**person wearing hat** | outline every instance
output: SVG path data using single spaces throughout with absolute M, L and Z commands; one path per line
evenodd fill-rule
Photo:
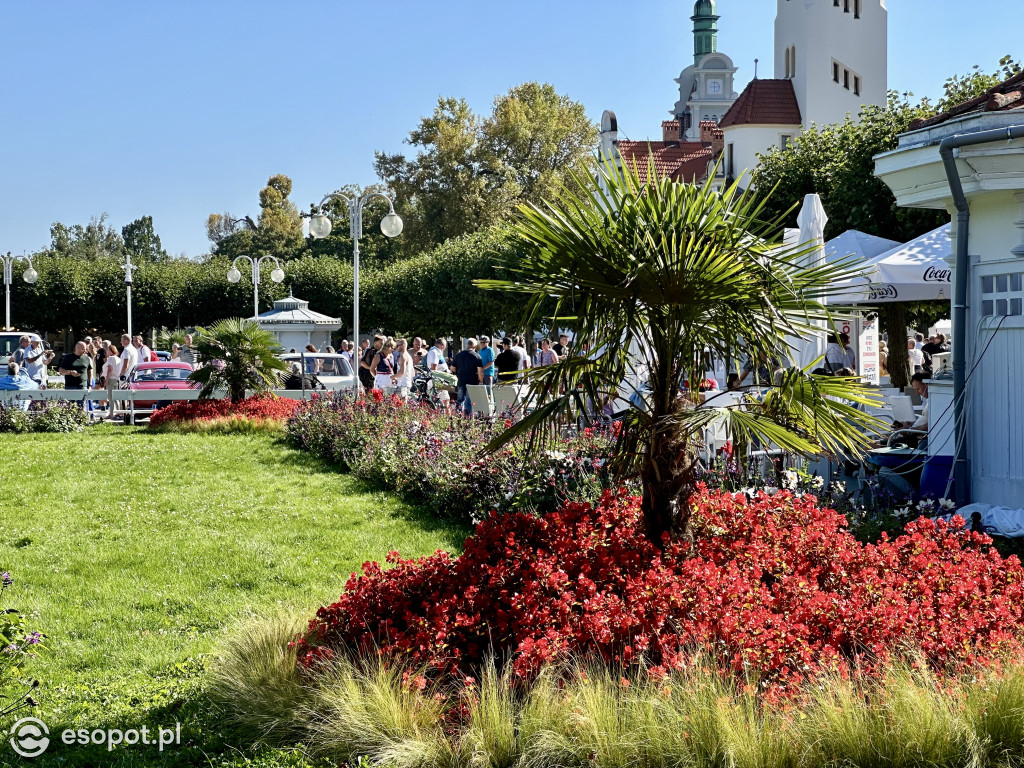
M 481 335 L 477 338 L 479 343 L 477 353 L 481 359 L 484 367 L 483 372 L 483 384 L 489 388 L 495 381 L 495 369 L 494 365 L 495 351 L 490 345 L 491 340 L 488 335 Z
M 509 337 L 505 337 L 502 341 L 502 351 L 494 358 L 494 366 L 497 372 L 497 381 L 500 383 L 512 382 L 519 379 L 521 375 L 522 357 L 513 347 L 513 339 Z

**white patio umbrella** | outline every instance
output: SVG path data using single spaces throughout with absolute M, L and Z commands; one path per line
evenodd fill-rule
M 826 261 L 823 233 L 828 220 L 818 193 L 806 194 L 797 218 L 799 228 L 796 235 L 796 242 L 793 243 L 793 230 L 786 230 L 786 245 L 795 245 L 802 249 L 811 249 L 802 260 L 806 267 L 823 266 Z M 802 338 L 789 338 L 791 360 L 796 365 L 806 367 L 824 354 L 827 344 L 825 324 L 819 321 L 822 330 Z
M 897 241 L 879 237 L 851 229 L 826 242 L 824 246 L 826 262 L 831 263 L 842 261 L 850 261 L 867 262 L 872 260 L 900 245 Z
M 946 224 L 904 244 L 893 247 L 865 264 L 866 279 L 858 280 L 843 294 L 832 297 L 833 303 L 872 304 L 891 302 L 947 299 L 951 297 L 951 268 L 946 260 L 952 255 L 951 224 Z

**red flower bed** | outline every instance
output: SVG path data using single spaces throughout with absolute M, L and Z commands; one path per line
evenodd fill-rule
M 787 492 L 754 498 L 702 491 L 695 496 L 695 542 L 673 544 L 662 554 L 643 537 L 637 499 L 607 495 L 596 509 L 575 503 L 542 518 L 521 514 L 494 516 L 479 525 L 460 558 L 441 553 L 415 561 L 389 554 L 390 570 L 366 562 L 363 576 L 352 575 L 339 601 L 319 610 L 306 635 L 298 640 L 300 664 L 307 666 L 344 648 L 375 649 L 410 666 L 426 665 L 439 674 L 470 674 L 490 649 L 512 658 L 517 674 L 527 679 L 544 663 L 571 654 L 596 653 L 608 661 L 629 665 L 645 661 L 655 674 L 683 665 L 693 650 L 702 649 L 733 673 L 760 675 L 762 685 L 774 696 L 823 670 L 868 671 L 905 649 L 919 649 L 935 669 L 963 669 L 1021 648 L 1024 573 L 1017 558 L 1002 559 L 982 536 L 945 523 L 922 519 L 908 526 L 907 535 L 875 545 L 861 545 L 846 530 L 846 520 L 832 510 L 816 508 L 814 497 L 795 498 Z
M 229 399 L 213 399 L 176 402 L 155 412 L 150 419 L 149 425 L 153 427 L 173 421 L 199 421 L 236 416 L 257 419 L 285 420 L 291 417 L 299 405 L 299 401 L 275 397 L 271 395 L 255 395 L 233 404 Z

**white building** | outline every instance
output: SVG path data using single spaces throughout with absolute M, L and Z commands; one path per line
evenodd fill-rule
M 726 173 L 730 179 L 748 175 L 757 165 L 757 155 L 788 141 L 813 124 L 822 125 L 842 122 L 848 114 L 856 121 L 863 105 L 885 105 L 887 96 L 887 12 L 884 0 L 777 0 L 774 40 L 774 79 L 752 80 L 719 123 L 725 133 Z
M 949 179 L 959 180 L 966 201 L 967 240 L 960 264 L 968 270 L 965 318 L 960 324 L 953 309 L 954 356 L 958 340 L 966 345 L 963 370 L 966 378 L 964 405 L 964 432 L 958 441 L 953 418 L 953 381 L 933 380 L 930 385 L 929 420 L 929 454 L 952 456 L 958 444 L 965 447 L 963 470 L 969 481 L 970 500 L 1017 509 L 1024 506 L 1024 389 L 1019 380 L 1024 374 L 1024 72 L 991 89 L 988 93 L 938 116 L 917 122 L 899 138 L 898 149 L 876 157 L 876 173 L 894 192 L 898 205 L 955 211 Z M 938 143 L 947 138 L 961 148 L 949 147 L 955 169 L 948 178 Z M 957 215 L 953 216 L 953 240 L 963 233 Z M 960 276 L 954 254 L 954 287 Z M 967 489 L 957 488 L 958 498 Z
M 259 315 L 258 322 L 260 327 L 275 334 L 281 347 L 286 351 L 294 350 L 302 352 L 307 344 L 312 344 L 320 351 L 330 344 L 333 332 L 341 329 L 342 325 L 340 319 L 327 316 L 310 310 L 308 301 L 290 296 L 274 301 L 274 309 Z

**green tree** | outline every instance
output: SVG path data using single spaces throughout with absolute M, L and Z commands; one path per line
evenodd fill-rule
M 104 213 L 99 216 L 94 216 L 86 226 L 78 225 L 67 226 L 58 221 L 51 224 L 51 250 L 59 254 L 87 260 L 93 260 L 111 256 L 123 256 L 124 243 L 120 234 L 107 223 L 108 214 Z
M 291 178 L 283 174 L 276 174 L 268 179 L 267 185 L 259 191 L 260 214 L 256 222 L 247 215 L 233 220 L 230 213 L 212 213 L 206 222 L 207 234 L 214 246 L 213 253 L 231 259 L 243 254 L 253 256 L 271 254 L 285 260 L 297 257 L 305 247 L 300 216 L 295 205 L 289 198 L 292 188 Z
M 479 288 L 473 282 L 478 279 L 513 276 L 502 264 L 515 261 L 514 241 L 506 224 L 453 238 L 423 254 L 368 272 L 365 279 L 361 308 L 366 326 L 394 332 L 400 329 L 411 334 L 431 337 L 441 335 L 469 336 L 484 332 L 521 330 L 524 318 L 521 298 L 513 294 L 501 294 Z
M 277 387 L 288 366 L 277 356 L 283 351 L 272 332 L 263 329 L 254 321 L 238 318 L 229 318 L 217 322 L 208 329 L 198 327 L 194 342 L 194 346 L 204 364 L 192 373 L 188 378 L 201 384 L 200 398 L 210 398 L 217 389 L 227 389 L 232 402 L 243 400 L 247 389 L 258 393 L 265 392 Z
M 406 141 L 419 151 L 412 160 L 401 154 L 376 153 L 375 168 L 380 179 L 396 194 L 396 203 L 407 224 L 401 247 L 405 253 L 419 253 L 447 240 L 509 219 L 520 202 L 540 201 L 569 179 L 568 172 L 588 161 L 596 142 L 596 128 L 588 121 L 582 105 L 556 93 L 552 86 L 526 82 L 496 99 L 491 116 L 484 118 L 475 114 L 464 99 L 440 98 L 433 114 L 422 119 Z
M 956 105 L 970 100 L 982 94 L 989 89 L 1022 71 L 1021 61 L 1015 61 L 1010 54 L 1002 57 L 996 70 L 990 74 L 983 73 L 979 65 L 975 65 L 970 73 L 963 75 L 954 75 L 946 80 L 944 86 L 944 95 L 937 103 L 937 112 L 944 112 Z
M 559 433 L 559 427 L 585 414 L 641 371 L 650 388 L 647 408 L 629 407 L 611 465 L 620 477 L 638 477 L 642 486 L 645 531 L 656 544 L 671 530 L 685 531 L 689 517 L 688 500 L 697 480 L 697 448 L 702 430 L 722 416 L 738 441 L 760 440 L 803 455 L 862 450 L 871 419 L 849 403 L 865 401 L 864 391 L 849 380 L 809 375 L 798 368 L 787 369 L 779 385 L 759 401 L 751 398 L 744 408 L 727 407 L 724 400 L 703 401 L 680 395 L 680 381 L 699 381 L 716 360 L 739 356 L 754 360 L 775 358 L 788 338 L 810 331 L 813 320 L 831 320 L 822 300 L 836 280 L 850 276 L 839 267 L 803 267 L 804 254 L 778 249 L 777 222 L 759 223 L 762 212 L 751 193 L 741 193 L 735 184 L 724 191 L 661 179 L 645 186 L 635 168 L 622 170 L 609 163 L 600 169 L 607 191 L 602 191 L 591 177 L 579 178 L 580 193 L 566 192 L 554 202 L 524 206 L 516 230 L 516 260 L 506 265 L 513 279 L 478 281 L 477 285 L 524 295 L 531 316 L 539 319 L 548 300 L 556 303 L 550 323 L 574 330 L 576 347 L 593 353 L 568 357 L 558 365 L 533 369 L 529 380 L 540 407 L 492 443 L 492 450 L 527 432 L 536 446 Z
M 163 249 L 160 237 L 155 233 L 152 216 L 143 216 L 122 227 L 121 232 L 125 250 L 138 260 L 161 261 L 168 259 L 168 253 Z

